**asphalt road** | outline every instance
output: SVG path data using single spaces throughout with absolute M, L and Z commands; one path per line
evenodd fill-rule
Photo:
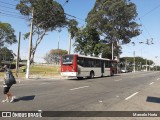
M 41 79 L 33 80 L 35 79 L 29 80 L 21 80 L 15 85 L 11 89 L 12 93 L 16 96 L 15 103 L 0 103 L 0 111 L 36 111 L 40 110 L 45 111 L 134 111 L 141 110 L 145 111 L 142 105 L 140 109 L 140 107 L 134 106 L 132 100 L 134 100 L 134 104 L 141 102 L 139 99 L 133 99 L 137 96 L 143 91 L 151 86 L 157 82 L 160 78 L 160 72 L 138 72 L 134 73 L 127 73 L 116 75 L 112 77 L 107 77 L 91 79 L 76 80 L 76 79 L 69 80 L 61 79 Z M 47 119 L 55 119 L 57 120 L 62 119 L 66 120 L 66 118 L 44 118 Z M 111 120 L 114 118 L 102 118 L 107 120 Z M 87 118 L 88 119 L 95 119 L 100 120 L 95 118 Z M 4 90 L 1 86 L 1 92 Z M 1 95 L 1 100 L 3 99 L 3 95 Z M 67 118 L 71 119 L 75 120 L 75 118 Z M 77 119 L 82 119 L 81 117 Z M 153 107 L 153 111 L 155 110 Z M 149 109 L 152 110 L 152 108 Z

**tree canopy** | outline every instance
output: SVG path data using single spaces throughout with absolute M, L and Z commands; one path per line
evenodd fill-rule
M 29 16 L 32 14 L 32 9 L 33 11 L 33 23 L 35 27 L 45 30 L 49 31 L 50 30 L 54 30 L 58 27 L 62 27 L 64 26 L 66 22 L 63 8 L 62 7 L 59 3 L 53 0 L 20 0 L 20 2 L 17 6 L 16 9 L 19 10 L 22 15 Z
M 44 60 L 48 63 L 54 63 L 59 64 L 60 60 L 60 56 L 67 54 L 67 51 L 66 50 L 58 49 L 51 49 L 53 50 L 49 50 L 51 51 L 45 55 Z
M 68 54 L 70 54 L 71 46 L 71 39 L 72 39 L 76 36 L 78 29 L 77 24 L 78 26 L 78 22 L 74 19 L 70 19 L 72 20 L 67 20 L 68 30 L 68 31 L 70 35 L 69 41 L 69 45 Z
M 99 35 L 96 29 L 94 28 L 92 28 L 88 26 L 85 28 L 79 29 L 76 35 L 75 40 L 74 47 L 75 45 L 75 52 L 77 52 L 81 54 L 94 56 L 98 56 L 100 52 L 101 49 L 99 48 L 103 47 L 101 45 L 103 44 L 101 44 Z
M 27 16 L 31 16 L 33 21 L 33 33 L 35 41 L 35 43 L 36 44 L 32 45 L 31 54 L 31 60 L 29 61 L 33 62 L 34 56 L 37 48 L 40 43 L 45 35 L 47 35 L 48 30 L 49 31 L 52 31 L 56 29 L 57 28 L 64 27 L 66 24 L 66 17 L 64 13 L 64 10 L 61 5 L 57 2 L 53 0 L 20 0 L 20 2 L 17 6 L 16 9 L 19 10 L 22 15 Z M 28 38 L 29 36 L 29 32 L 25 34 L 25 38 Z M 32 13 L 32 17 L 31 15 Z
M 67 22 L 68 26 L 68 30 L 71 35 L 71 39 L 73 39 L 75 37 L 78 30 L 77 26 L 78 24 L 78 22 L 74 19 L 69 20 Z
M 92 10 L 89 12 L 86 20 L 88 25 L 93 27 L 96 28 L 102 37 L 104 41 L 105 41 L 109 44 L 107 45 L 113 45 L 109 43 L 113 43 L 116 50 L 114 51 L 117 51 L 115 55 L 119 56 L 120 51 L 121 47 L 119 46 L 120 42 L 122 44 L 126 44 L 130 42 L 132 38 L 137 36 L 141 33 L 140 32 L 139 26 L 141 26 L 135 22 L 135 18 L 137 17 L 136 6 L 136 5 L 128 0 L 96 0 L 96 2 Z M 104 51 L 105 54 L 110 54 L 111 48 L 110 51 Z
M 96 2 L 92 10 L 90 11 L 86 20 L 89 25 L 94 27 L 98 29 L 99 32 L 100 30 L 101 35 L 103 35 L 105 39 L 106 40 L 110 42 L 117 41 L 119 42 L 120 41 L 124 44 L 129 43 L 131 40 L 131 38 L 136 36 L 140 34 L 139 25 L 134 21 L 137 15 L 136 9 L 136 5 L 134 3 L 130 2 L 127 0 L 96 0 Z
M 135 57 L 135 65 L 136 69 L 137 69 L 141 70 L 143 65 L 144 67 L 145 65 L 145 70 L 146 68 L 146 64 L 149 65 L 148 68 L 149 70 L 149 66 L 151 66 L 155 64 L 152 60 L 141 58 L 143 57 Z M 123 68 L 126 66 L 127 69 L 129 69 L 133 70 L 134 61 L 134 57 L 124 57 L 120 58 L 120 67 Z
M 0 48 L 0 61 L 13 61 L 15 55 L 12 50 L 10 50 L 6 47 L 2 47 L 4 48 Z
M 16 35 L 15 36 L 15 31 L 9 23 L 4 23 L 0 22 L 0 47 L 2 47 L 7 44 L 11 45 L 12 44 L 17 42 Z

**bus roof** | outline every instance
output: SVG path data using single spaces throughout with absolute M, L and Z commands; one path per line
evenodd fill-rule
M 94 59 L 105 60 L 112 61 L 116 61 L 118 60 L 113 60 L 105 58 L 95 57 L 91 56 L 87 56 L 79 54 L 70 54 L 71 55 L 76 55 L 80 57 L 89 58 Z M 69 55 L 69 54 L 65 54 L 68 55 Z M 63 56 L 65 56 L 64 54 Z

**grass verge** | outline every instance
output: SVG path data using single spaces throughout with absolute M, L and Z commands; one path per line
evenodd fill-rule
M 38 78 L 43 77 L 50 77 L 59 76 L 60 74 L 60 66 L 32 66 L 31 64 L 30 69 L 30 75 L 31 79 L 33 77 L 40 77 Z M 21 67 L 20 69 L 19 67 L 18 74 L 18 78 L 25 78 L 26 72 L 26 67 Z M 4 72 L 0 72 L 0 78 L 3 78 L 4 76 Z M 15 77 L 15 69 L 13 70 L 12 71 Z

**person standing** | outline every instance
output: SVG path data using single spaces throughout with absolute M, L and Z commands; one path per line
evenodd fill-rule
M 10 89 L 13 84 L 13 83 L 8 80 L 10 80 L 9 77 L 11 74 L 13 77 L 11 70 L 7 68 L 7 65 L 6 65 L 3 67 L 5 74 L 3 86 L 4 88 L 3 93 L 5 97 L 5 100 L 2 100 L 2 102 L 13 102 L 15 97 L 15 95 L 14 97 L 10 91 Z M 14 76 L 13 78 L 15 79 Z

